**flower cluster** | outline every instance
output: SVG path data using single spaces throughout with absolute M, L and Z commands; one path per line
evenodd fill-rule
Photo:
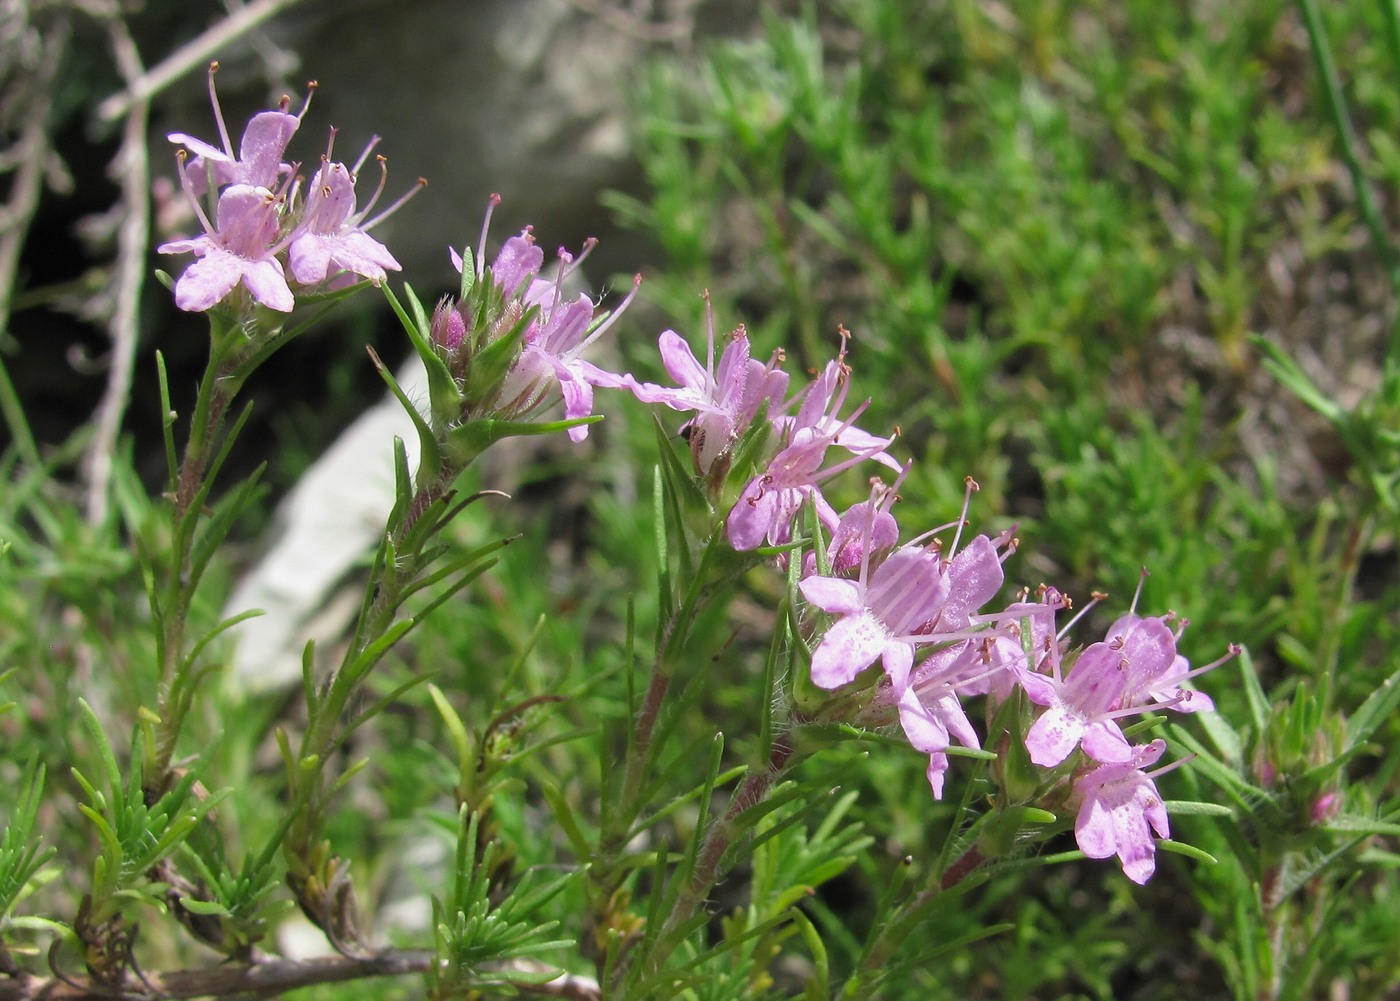
M 332 290 L 364 279 L 377 284 L 400 265 L 384 245 L 368 235 L 367 231 L 401 205 L 421 184 L 375 218 L 368 218 L 384 187 L 386 169 L 380 156 L 380 182 L 365 208 L 357 209 L 355 189 L 358 173 L 379 140 L 373 138 L 352 166 L 333 159 L 335 130 L 309 183 L 298 172 L 299 165 L 283 162 L 284 154 L 307 109 L 291 114 L 286 97 L 277 109 L 256 114 L 247 124 L 235 155 L 214 85 L 217 62 L 209 70 L 210 95 L 221 146 L 215 146 L 180 132 L 168 137 L 181 146 L 176 158 L 182 187 L 203 231 L 199 236 L 166 242 L 157 251 L 169 254 L 193 253 L 196 258 L 175 283 L 175 303 L 185 311 L 206 312 L 236 296 L 240 287 L 260 306 L 283 313 L 293 310 L 297 295 Z M 212 202 L 212 219 L 203 202 Z
M 896 719 L 910 745 L 928 757 L 927 776 L 934 798 L 942 797 L 951 744 L 977 749 L 981 740 L 963 705 L 966 699 L 985 695 L 994 709 L 1020 690 L 1034 711 L 1023 740 L 1031 761 L 1043 771 L 1038 798 L 1078 809 L 1075 831 L 1082 852 L 1096 859 L 1117 854 L 1129 879 L 1144 883 L 1155 869 L 1153 833 L 1165 837 L 1170 828 L 1152 778 L 1166 743 L 1132 744 L 1119 722 L 1153 709 L 1189 712 L 1212 709 L 1211 700 L 1184 683 L 1231 657 L 1193 671 L 1176 646 L 1186 622 L 1172 626 L 1173 616 L 1143 617 L 1134 609 L 1114 622 L 1103 641 L 1072 651 L 1054 618 L 1070 601 L 1046 586 L 1000 610 L 984 610 L 1004 587 L 1003 563 L 1017 548 L 1012 532 L 961 540 L 974 483 L 970 480 L 960 519 L 902 542 L 892 508 L 908 471 L 887 452 L 895 436 L 882 437 L 855 426 L 870 400 L 845 412 L 850 378 L 844 330 L 838 355 L 804 388 L 785 400 L 788 383 L 777 356 L 767 364 L 753 360 L 744 328 L 732 332 L 716 367 L 713 323 L 707 307 L 706 363 L 703 368 L 684 340 L 668 329 L 659 339 L 663 364 L 678 386 L 669 388 L 622 377 L 637 398 L 694 414 L 684 427 L 698 472 L 719 495 L 732 451 L 750 430 L 764 430 L 773 444 L 766 464 L 740 488 L 724 520 L 728 541 L 739 551 L 790 545 L 800 513 L 810 507 L 829 540 L 804 556 L 799 590 L 804 601 L 831 619 L 811 653 L 811 681 L 821 689 L 865 692 L 860 720 Z M 839 515 L 821 492 L 824 480 L 868 460 L 898 471 L 893 483 L 874 480 L 869 498 Z
M 1153 709 L 1190 713 L 1213 705 L 1185 682 L 1217 664 L 1193 671 L 1176 647 L 1186 623 L 1130 611 L 1112 624 L 1104 640 L 1073 650 L 1055 619 L 1069 598 L 1047 586 L 1000 609 L 988 609 L 1004 586 L 1003 564 L 1017 548 L 1013 532 L 962 539 L 973 481 L 957 521 L 902 539 L 893 508 L 910 468 L 889 454 L 895 439 L 856 426 L 871 401 L 848 407 L 851 376 L 844 329 L 836 356 L 794 393 L 780 353 L 758 360 L 741 325 L 718 344 L 707 298 L 704 362 L 675 330 L 661 333 L 658 349 L 671 386 L 606 371 L 583 356 L 635 297 L 640 278 L 615 312 L 600 314 L 592 298 L 569 287 L 595 240 L 575 255 L 560 248 L 552 277 L 530 227 L 506 240 L 489 267 L 485 260 L 490 208 L 476 250 L 450 253 L 461 280 L 458 297 L 441 299 L 430 314 L 410 295 L 411 311 L 394 303 L 428 370 L 430 413 L 418 422 L 428 480 L 442 487 L 489 445 L 503 437 L 566 429 L 575 442 L 587 437 L 597 387 L 629 390 L 637 399 L 690 415 L 682 427 L 697 473 L 724 512 L 722 530 L 733 550 L 801 558 L 798 592 L 826 627 L 813 626 L 811 680 L 859 723 L 896 721 L 911 746 L 928 757 L 927 778 L 934 798 L 941 798 L 954 744 L 978 750 L 982 741 L 965 708 L 966 700 L 984 696 L 993 710 L 1020 692 L 1025 751 L 1043 774 L 1033 798 L 1050 806 L 1076 808 L 1075 836 L 1089 857 L 1118 856 L 1128 877 L 1142 883 L 1154 872 L 1154 833 L 1167 836 L 1168 818 L 1152 780 L 1165 743 L 1134 744 L 1120 722 Z M 236 297 L 232 309 L 291 311 L 299 295 L 319 294 L 364 280 L 378 284 L 399 264 L 367 231 L 386 214 L 366 219 L 383 188 L 383 174 L 369 206 L 356 210 L 355 181 L 375 142 L 350 167 L 333 159 L 335 133 L 309 183 L 282 157 L 306 110 L 292 114 L 287 103 L 251 118 L 235 155 L 214 90 L 211 66 L 210 91 L 221 147 L 178 133 L 181 184 L 205 233 L 160 246 L 161 253 L 193 253 L 197 259 L 174 284 L 180 308 L 205 312 Z M 893 482 L 875 479 L 868 498 L 839 513 L 825 497 L 823 483 L 867 461 L 893 471 Z M 809 510 L 823 539 L 795 540 L 795 527 Z M 539 410 L 563 402 L 563 422 L 538 422 Z M 735 469 L 741 444 L 750 442 L 743 467 Z M 213 205 L 213 223 L 200 200 Z
M 596 305 L 586 293 L 570 296 L 565 288 L 597 242 L 591 238 L 577 257 L 562 248 L 557 251 L 558 265 L 552 280 L 540 276 L 545 257 L 530 228 L 506 240 L 490 267 L 483 262 L 491 214 L 500 197 L 492 195 L 474 262 L 451 250 L 453 266 L 463 276 L 460 299 L 442 298 L 433 313 L 428 339 L 452 376 L 447 418 L 455 423 L 486 419 L 511 422 L 523 420 L 554 398 L 563 398 L 566 421 L 575 422 L 593 415 L 593 387 L 620 388 L 626 381 L 583 358 L 583 353 L 607 331 L 632 301 L 641 282 L 638 275 L 627 298 L 610 314 L 598 315 Z M 587 437 L 588 425 L 577 422 L 567 429 L 573 441 Z

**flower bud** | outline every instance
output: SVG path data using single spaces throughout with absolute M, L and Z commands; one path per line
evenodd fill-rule
M 443 297 L 436 306 L 431 322 L 430 331 L 433 344 L 445 351 L 450 359 L 458 352 L 466 334 L 466 323 L 450 297 Z

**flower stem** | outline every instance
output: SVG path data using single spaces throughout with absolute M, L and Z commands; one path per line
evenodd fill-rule
M 184 456 L 170 489 L 170 551 L 161 598 L 153 596 L 154 612 L 158 622 L 157 651 L 160 679 L 154 736 L 148 751 L 144 783 L 148 791 L 159 795 L 168 785 L 171 763 L 194 692 L 193 664 L 185 655 L 185 628 L 199 577 L 191 563 L 203 499 L 207 494 L 206 475 L 233 396 L 226 385 L 227 351 L 219 348 L 231 339 L 216 330 L 211 340 L 211 353 L 197 394 Z
M 864 990 L 887 965 L 912 929 L 912 919 L 940 895 L 951 890 L 978 870 L 987 860 L 974 843 L 956 860 L 911 900 L 895 911 L 870 941 L 856 970 L 846 984 L 842 996 L 848 998 L 863 996 Z
M 789 765 L 794 751 L 793 744 L 780 737 L 775 740 L 765 769 L 747 774 L 735 794 L 723 818 L 710 827 L 699 849 L 689 882 L 679 896 L 659 938 L 659 951 L 649 958 L 654 965 L 659 965 L 676 943 L 666 942 L 678 926 L 689 919 L 710 892 L 721 875 L 720 868 L 724 856 L 733 842 L 735 821 L 743 812 L 760 803 L 766 798 Z

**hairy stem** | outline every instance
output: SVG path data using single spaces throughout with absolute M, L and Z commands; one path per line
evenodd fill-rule
M 733 843 L 735 821 L 742 813 L 765 799 L 789 764 L 795 748 L 782 737 L 775 739 L 767 766 L 761 770 L 746 775 L 722 819 L 711 826 L 702 843 L 689 883 L 680 895 L 660 935 L 662 942 L 682 923 L 690 918 L 721 876 L 720 866 L 725 854 Z

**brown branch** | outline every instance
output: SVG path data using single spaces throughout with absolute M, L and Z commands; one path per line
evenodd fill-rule
M 121 991 L 85 978 L 38 977 L 26 974 L 0 981 L 0 1001 L 107 1001 L 144 998 L 177 999 L 234 997 L 267 997 L 298 988 L 323 984 L 429 973 L 435 960 L 432 952 L 405 950 L 358 958 L 337 956 L 306 960 L 270 959 L 247 966 L 223 966 L 144 975 Z M 545 967 L 520 961 L 491 978 L 510 983 L 520 994 L 580 1001 L 595 1001 L 602 997 L 597 983 L 589 978 L 565 974 L 543 984 L 511 982 L 509 972 L 537 972 Z
M 107 98 L 98 105 L 96 115 L 99 121 L 110 122 L 120 118 L 133 104 L 147 100 L 186 73 L 198 68 L 204 68 L 219 50 L 299 0 L 254 0 L 217 22 L 210 28 L 135 80 L 124 90 Z
M 0 205 L 0 332 L 8 332 L 18 278 L 20 257 L 48 174 L 61 174 L 49 137 L 54 85 L 71 33 L 67 17 L 59 16 L 41 25 L 25 23 L 26 10 L 7 27 L 14 37 L 7 40 L 14 63 L 14 77 L 6 83 L 10 89 L 0 101 L 0 135 L 16 136 L 11 145 L 0 150 L 0 175 L 9 174 L 6 203 Z M 18 425 L 11 428 L 22 459 L 29 465 L 39 465 L 39 453 L 20 412 Z M 4 389 L 5 373 L 0 363 L 0 389 Z

